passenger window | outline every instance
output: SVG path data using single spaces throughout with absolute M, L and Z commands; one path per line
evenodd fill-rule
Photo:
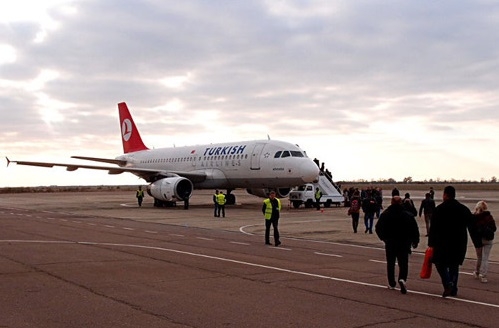
M 281 158 L 282 156 L 282 158 L 289 157 L 291 156 L 289 151 L 283 151 L 282 154 Z
M 277 153 L 276 151 L 274 158 L 279 158 L 281 155 L 282 151 L 278 151 Z

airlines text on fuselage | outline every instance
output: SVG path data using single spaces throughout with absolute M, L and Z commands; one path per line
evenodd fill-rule
M 243 154 L 246 147 L 246 145 L 235 145 L 237 146 L 216 147 L 210 148 L 206 148 L 204 154 L 203 153 L 204 156 L 208 155 L 211 156 L 222 155 L 226 155 Z

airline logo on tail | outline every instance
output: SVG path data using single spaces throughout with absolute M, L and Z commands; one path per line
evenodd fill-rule
M 123 102 L 118 104 L 121 127 L 122 140 L 124 153 L 128 153 L 133 152 L 144 150 L 148 150 L 148 149 L 143 142 L 136 126 L 127 107 L 126 103 Z
M 125 142 L 129 140 L 132 134 L 132 124 L 130 120 L 128 119 L 124 119 L 126 120 L 123 120 L 121 129 L 122 131 L 122 137 Z

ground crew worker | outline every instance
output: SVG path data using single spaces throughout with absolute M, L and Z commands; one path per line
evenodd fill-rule
M 214 211 L 214 217 L 217 217 L 218 213 L 218 196 L 219 192 L 220 191 L 216 190 L 214 196 L 213 194 Z
M 183 196 L 184 204 L 184 208 L 186 211 L 189 207 L 189 201 L 190 193 L 189 191 L 185 191 Z
M 222 213 L 222 217 L 225 217 L 225 206 L 226 200 L 225 196 L 221 190 L 217 196 L 217 217 L 220 217 L 220 213 Z
M 315 197 L 316 209 L 319 210 L 320 210 L 320 200 L 322 196 L 322 192 L 320 191 L 318 187 L 317 186 L 315 193 Z
M 136 192 L 136 196 L 138 203 L 139 207 L 141 207 L 143 200 L 144 196 L 144 192 L 141 187 L 142 186 L 139 186 L 137 191 Z
M 280 200 L 274 196 L 276 196 L 275 191 L 271 191 L 268 198 L 263 201 L 262 211 L 264 215 L 265 219 L 265 244 L 270 246 L 270 226 L 273 225 L 274 234 L 274 238 L 275 246 L 279 246 L 281 244 L 279 236 L 278 225 L 278 221 L 280 216 L 281 204 Z

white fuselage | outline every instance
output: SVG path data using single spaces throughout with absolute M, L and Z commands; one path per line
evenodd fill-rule
M 168 172 L 177 172 L 181 177 L 183 173 L 206 175 L 206 179 L 199 181 L 193 180 L 195 189 L 222 188 L 232 189 L 237 188 L 267 188 L 290 187 L 299 185 L 317 180 L 319 173 L 319 167 L 297 146 L 286 142 L 270 140 L 257 140 L 255 141 L 237 142 L 146 150 L 125 154 L 116 159 L 127 160 L 127 167 L 151 169 Z

